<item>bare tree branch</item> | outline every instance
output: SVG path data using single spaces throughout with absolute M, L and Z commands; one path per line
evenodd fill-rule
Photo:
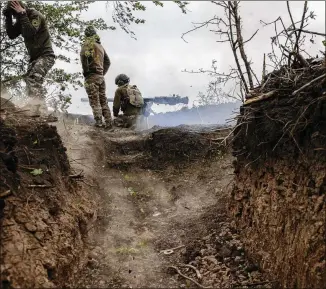
M 251 72 L 253 75 L 257 83 L 257 85 L 260 85 L 260 83 L 255 72 L 253 70 L 250 64 L 250 68 Z
M 309 65 L 309 64 L 300 54 L 300 53 L 293 51 L 292 52 L 287 49 L 287 48 L 282 45 L 281 46 L 288 54 L 289 52 L 289 61 L 291 56 L 291 55 L 295 55 L 303 66 L 308 67 Z
M 255 33 L 247 40 L 243 42 L 243 45 L 248 42 L 252 40 L 259 30 L 258 28 Z
M 241 30 L 240 16 L 238 14 L 238 2 L 229 2 L 229 6 L 232 11 L 233 11 L 234 15 L 235 24 L 236 28 L 237 39 L 239 43 L 239 48 L 240 54 L 245 65 L 246 70 L 249 83 L 250 89 L 253 89 L 254 88 L 251 71 L 250 65 L 246 56 L 243 44 L 243 40 Z
M 227 3 L 226 5 L 225 1 L 211 1 L 212 3 L 217 5 L 225 9 L 227 9 Z
M 250 92 L 249 91 L 247 83 L 241 68 L 237 54 L 236 50 L 236 43 L 234 40 L 233 33 L 232 29 L 231 10 L 232 9 L 228 8 L 228 18 L 230 30 L 229 37 L 230 43 L 233 53 L 236 64 L 239 74 L 240 77 L 246 93 Z
M 266 54 L 264 53 L 263 61 L 263 65 L 262 78 L 262 82 L 264 82 L 266 74 Z
M 295 31 L 297 31 L 309 34 L 317 35 L 321 36 L 326 37 L 326 34 L 324 33 L 317 32 L 301 29 L 295 29 Z M 290 31 L 294 31 L 294 29 L 290 29 Z
M 294 50 L 299 52 L 299 41 L 301 34 L 301 30 L 303 27 L 305 16 L 305 15 L 307 11 L 307 1 L 305 1 L 304 6 L 304 8 L 301 21 L 300 27 L 296 41 L 294 48 Z
M 288 13 L 289 13 L 293 28 L 294 29 L 296 29 L 292 14 L 290 9 L 289 2 L 290 1 L 286 1 L 287 5 Z M 298 36 L 296 32 L 295 30 L 295 33 L 296 38 L 297 40 Z
M 214 18 L 209 19 L 211 20 L 206 21 L 203 23 L 202 23 L 198 26 L 196 26 L 192 29 L 182 34 L 181 38 L 184 42 L 188 43 L 184 38 L 185 35 L 190 33 L 191 32 L 192 32 L 201 28 L 205 26 L 209 26 L 207 25 L 212 24 L 214 23 L 211 23 L 211 21 L 217 19 L 214 15 Z M 196 25 L 197 24 L 199 23 L 192 23 Z

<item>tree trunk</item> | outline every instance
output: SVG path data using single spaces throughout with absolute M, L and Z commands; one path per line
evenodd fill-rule
M 231 10 L 229 6 L 228 16 L 229 16 L 228 18 L 230 30 L 229 37 L 230 44 L 233 52 L 234 57 L 240 76 L 242 82 L 246 93 L 249 93 L 249 91 L 247 83 L 242 71 L 238 57 L 236 49 L 236 44 L 234 40 L 232 26 L 231 14 Z
M 236 28 L 237 39 L 240 52 L 240 54 L 244 62 L 248 78 L 250 89 L 252 89 L 254 88 L 252 76 L 251 69 L 249 62 L 245 53 L 243 42 L 243 39 L 241 31 L 241 24 L 240 17 L 238 14 L 238 2 L 234 2 L 233 6 L 231 1 L 230 3 L 229 1 L 229 6 L 230 6 L 232 10 Z

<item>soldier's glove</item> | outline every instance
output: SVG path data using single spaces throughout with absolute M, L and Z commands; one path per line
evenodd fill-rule
M 8 18 L 8 17 L 12 16 L 12 14 L 11 10 L 6 7 L 7 8 L 4 8 L 2 13 L 3 15 L 4 16 Z

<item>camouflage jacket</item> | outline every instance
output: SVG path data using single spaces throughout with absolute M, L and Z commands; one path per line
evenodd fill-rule
M 135 115 L 140 115 L 142 111 L 142 108 L 139 108 L 134 106 L 129 103 L 128 98 L 127 89 L 127 85 L 123 85 L 123 86 L 118 87 L 115 93 L 113 105 L 113 112 L 114 116 L 118 116 L 120 109 L 121 109 L 124 115 L 128 116 Z
M 13 24 L 12 16 L 6 18 L 5 27 L 6 25 L 6 31 L 10 39 L 14 39 L 21 35 L 23 36 L 26 47 L 30 57 L 30 62 L 35 60 L 42 56 L 55 56 L 52 46 L 50 35 L 46 22 L 45 17 L 41 13 L 34 9 L 27 9 L 25 14 L 18 16 L 17 21 Z
M 111 64 L 110 60 L 105 50 L 101 44 L 98 36 L 96 34 L 95 37 L 90 37 L 86 38 L 81 50 L 80 55 L 83 71 L 84 76 L 87 77 L 92 74 L 105 75 L 107 72 Z

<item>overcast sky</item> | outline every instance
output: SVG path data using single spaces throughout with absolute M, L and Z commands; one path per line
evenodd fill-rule
M 107 86 L 107 97 L 113 97 L 115 89 L 114 78 L 120 73 L 126 73 L 131 79 L 131 83 L 137 85 L 142 92 L 144 97 L 161 96 L 175 94 L 189 97 L 192 103 L 196 98 L 199 91 L 205 92 L 209 77 L 205 75 L 184 73 L 182 69 L 195 70 L 202 68 L 210 68 L 212 59 L 216 59 L 220 72 L 224 72 L 234 65 L 232 53 L 227 44 L 216 43 L 217 37 L 205 28 L 191 33 L 186 36 L 187 44 L 180 38 L 183 33 L 193 28 L 192 22 L 202 22 L 216 15 L 222 16 L 221 8 L 207 1 L 192 1 L 188 6 L 189 11 L 185 16 L 174 2 L 164 2 L 164 8 L 157 7 L 150 1 L 145 1 L 147 10 L 139 14 L 146 19 L 146 23 L 132 26 L 133 30 L 136 34 L 137 40 L 133 39 L 120 28 L 114 31 L 99 32 L 102 43 L 110 58 L 112 64 L 105 78 Z M 275 20 L 278 16 L 282 16 L 288 27 L 290 24 L 285 1 L 246 1 L 241 3 L 241 13 L 243 20 L 244 32 L 244 39 L 248 38 L 259 28 L 261 28 L 253 40 L 246 45 L 246 52 L 248 57 L 253 60 L 255 69 L 258 75 L 261 75 L 263 54 L 271 51 L 270 37 L 275 35 L 273 26 L 263 28 L 260 20 L 267 22 Z M 325 1 L 309 1 L 309 10 L 314 11 L 317 16 L 315 21 L 311 21 L 309 29 L 314 31 L 325 32 Z M 104 19 L 108 25 L 114 25 L 112 18 L 112 7 L 106 5 L 106 1 L 97 1 L 84 16 L 88 19 L 100 17 Z M 87 103 L 81 103 L 80 98 L 87 97 L 85 90 L 81 89 L 73 94 L 73 103 L 69 111 L 73 113 L 91 114 L 91 109 Z M 290 1 L 291 7 L 295 21 L 300 20 L 303 8 L 303 1 Z M 318 44 L 310 45 L 309 50 L 314 56 L 322 47 L 321 43 L 322 38 L 318 37 Z M 81 71 L 81 64 L 64 68 L 74 71 Z M 166 109 L 161 106 L 157 111 Z

